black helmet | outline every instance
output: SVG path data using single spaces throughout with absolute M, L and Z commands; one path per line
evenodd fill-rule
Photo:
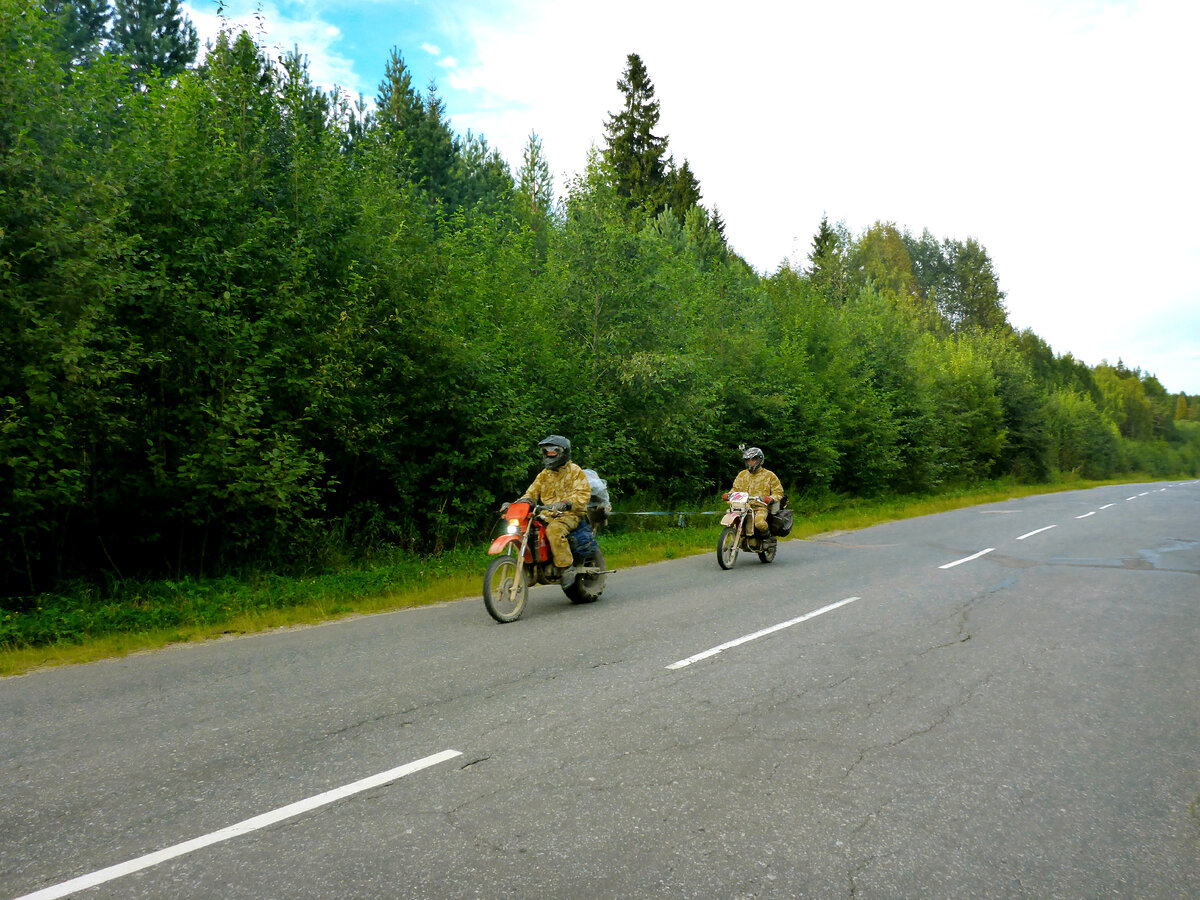
M 571 445 L 568 439 L 559 435 L 551 435 L 541 441 L 538 445 L 542 458 L 542 464 L 544 469 L 555 469 L 563 465 L 570 459 Z
M 756 471 L 764 462 L 764 455 L 762 450 L 757 447 L 750 447 L 745 450 L 742 455 L 743 459 L 746 463 L 748 469 L 752 472 Z

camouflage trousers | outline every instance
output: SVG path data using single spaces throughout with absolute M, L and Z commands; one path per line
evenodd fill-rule
M 573 564 L 573 557 L 567 537 L 578 525 L 581 517 L 577 515 L 562 515 L 548 518 L 546 532 L 555 567 L 566 568 Z

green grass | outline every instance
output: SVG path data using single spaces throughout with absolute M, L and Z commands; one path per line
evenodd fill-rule
M 483 571 L 487 564 L 486 545 L 428 557 L 399 553 L 341 571 L 291 576 L 262 574 L 247 578 L 120 583 L 102 597 L 90 588 L 36 598 L 32 606 L 17 611 L 0 609 L 0 676 L 18 675 L 43 666 L 81 663 L 184 643 L 318 623 L 352 615 L 362 615 L 479 596 Z M 1000 484 L 925 497 L 898 497 L 867 500 L 835 497 L 801 498 L 795 502 L 795 524 L 789 540 L 809 538 L 824 533 L 856 530 L 880 523 L 1037 494 L 1153 479 L 1148 476 L 1103 482 L 1071 480 L 1049 485 Z M 719 517 L 684 513 L 685 528 L 673 527 L 676 517 L 637 518 L 615 515 L 616 527 L 601 535 L 608 566 L 620 569 L 715 551 Z

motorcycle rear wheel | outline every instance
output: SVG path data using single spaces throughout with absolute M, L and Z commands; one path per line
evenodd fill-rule
M 525 576 L 524 567 L 514 553 L 504 553 L 491 562 L 485 574 L 483 589 L 483 598 L 487 611 L 497 622 L 506 623 L 516 621 L 523 613 L 528 596 L 529 589 Z
M 775 557 L 777 549 L 777 542 L 771 539 L 765 543 L 764 548 L 758 552 L 758 556 L 761 562 L 766 563 L 771 563 Z
M 585 576 L 577 576 L 573 584 L 568 588 L 564 588 L 564 592 L 571 602 L 577 604 L 594 602 L 600 597 L 606 582 L 606 575 L 603 571 L 597 574 Z M 602 552 L 598 550 L 587 562 L 588 566 L 602 569 L 606 568 L 604 557 Z
M 740 547 L 740 527 L 733 525 L 724 527 L 717 542 L 717 557 L 720 567 L 725 570 L 731 569 L 736 561 Z

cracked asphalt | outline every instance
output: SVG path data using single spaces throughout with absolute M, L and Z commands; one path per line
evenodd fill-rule
M 743 554 L 732 571 L 719 571 L 714 553 L 615 573 L 599 603 L 575 608 L 553 587 L 535 588 L 522 621 L 496 626 L 477 599 L 47 671 L 0 682 L 0 898 L 13 898 L 162 849 L 449 748 L 463 755 L 385 785 L 71 895 L 89 898 L 908 898 L 1200 898 L 1200 483 L 1164 482 L 1027 498 L 805 541 L 783 541 L 771 566 Z M 850 597 L 857 601 L 674 671 L 669 664 Z M 948 570 L 938 567 L 989 548 L 992 552 Z

